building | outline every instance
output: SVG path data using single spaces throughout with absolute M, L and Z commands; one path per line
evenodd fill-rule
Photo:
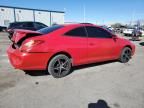
M 27 21 L 32 21 L 41 22 L 47 25 L 48 26 L 50 26 L 54 24 L 64 24 L 64 17 L 65 13 L 62 11 L 58 11 L 44 10 L 38 9 L 22 8 L 18 7 L 4 6 L 0 6 L 0 26 L 6 26 L 10 25 L 8 24 L 12 22 Z

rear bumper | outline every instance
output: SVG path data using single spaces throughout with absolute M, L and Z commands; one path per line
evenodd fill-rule
M 22 52 L 17 49 L 14 49 L 10 46 L 7 50 L 8 57 L 10 62 L 13 66 L 14 67 L 18 69 L 25 70 L 45 70 L 47 68 L 47 64 L 51 56 L 51 53 L 32 53 Z

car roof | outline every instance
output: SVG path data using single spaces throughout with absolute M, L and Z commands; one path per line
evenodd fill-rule
M 64 26 L 97 26 L 97 25 L 90 23 L 76 23 L 72 24 L 61 24 Z
M 41 23 L 41 22 L 29 21 L 19 21 L 17 22 L 13 22 L 9 24 L 20 23 Z
M 109 31 L 107 32 L 114 34 L 109 30 L 108 30 L 105 28 L 98 25 L 93 24 L 89 23 L 76 23 L 74 24 L 61 24 L 62 26 L 67 27 L 77 27 L 88 26 L 101 28 L 107 31 Z

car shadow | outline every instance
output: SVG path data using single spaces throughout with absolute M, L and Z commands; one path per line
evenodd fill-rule
M 32 76 L 42 76 L 51 75 L 45 70 L 22 70 L 26 73 L 25 74 Z
M 88 108 L 110 108 L 107 103 L 106 101 L 102 100 L 98 100 L 97 103 L 90 103 L 88 104 Z
M 78 70 L 86 68 L 93 67 L 101 65 L 110 64 L 108 63 L 119 62 L 116 60 L 110 60 L 112 61 L 108 61 L 96 63 L 87 64 L 73 67 L 72 73 L 74 70 Z
M 144 42 L 142 42 L 138 44 L 142 45 L 140 46 L 144 46 Z
M 107 64 L 115 62 L 119 62 L 116 60 L 111 60 L 113 61 L 109 61 L 97 63 L 85 64 L 86 65 L 75 66 L 72 68 L 70 73 L 69 74 L 73 73 L 75 70 L 80 70 L 86 68 L 98 66 Z M 25 74 L 32 76 L 42 76 L 51 75 L 46 71 L 48 70 L 22 70 L 26 73 Z

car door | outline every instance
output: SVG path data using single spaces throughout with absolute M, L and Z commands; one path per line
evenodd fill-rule
M 79 27 L 75 27 L 69 30 L 64 34 L 63 38 L 64 38 L 63 40 L 66 45 L 66 46 L 69 51 L 68 52 L 72 55 L 73 59 L 73 63 L 74 65 L 85 64 L 87 61 L 88 56 L 87 53 L 87 46 L 88 48 L 87 44 L 88 45 L 86 32 L 84 26 L 79 26 L 81 27 L 77 26 Z
M 88 54 L 89 62 L 99 61 L 103 61 L 113 59 L 115 56 L 115 50 L 117 45 L 117 41 L 113 38 L 111 33 L 104 29 L 99 27 L 93 26 L 86 26 L 86 28 L 88 35 Z

